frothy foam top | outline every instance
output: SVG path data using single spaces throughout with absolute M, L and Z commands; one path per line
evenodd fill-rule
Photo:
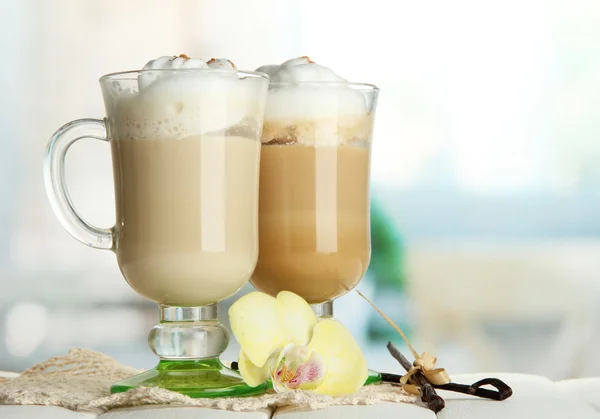
M 245 79 L 238 76 L 235 65 L 227 59 L 214 59 L 206 62 L 199 58 L 190 58 L 184 55 L 176 57 L 160 57 L 147 63 L 142 70 L 161 70 L 155 71 L 140 72 L 138 78 L 138 91 L 125 94 L 121 92 L 117 95 L 116 124 L 118 138 L 139 140 L 148 139 L 178 139 L 227 129 L 250 120 L 256 125 L 264 103 L 261 102 L 257 84 L 253 78 Z M 177 71 L 181 69 L 219 69 L 224 71 Z
M 181 68 L 208 68 L 208 64 L 200 58 L 191 58 L 184 54 L 177 56 L 162 56 L 156 59 L 149 61 L 141 70 L 173 70 Z M 140 90 L 144 89 L 161 77 L 165 75 L 159 72 L 149 72 L 147 73 L 141 73 L 138 77 L 138 81 Z
M 346 82 L 343 78 L 334 73 L 330 68 L 314 63 L 308 56 L 303 56 L 286 61 L 280 65 L 268 65 L 259 67 L 257 70 L 265 73 L 269 75 L 272 83 L 289 83 L 312 82 Z
M 315 63 L 305 56 L 289 60 L 279 65 L 265 65 L 256 69 L 269 75 L 271 80 L 265 114 L 265 120 L 262 139 L 263 143 L 274 144 L 286 144 L 295 143 L 330 146 L 354 142 L 367 141 L 370 135 L 372 119 L 369 113 L 365 97 L 362 93 L 348 86 L 345 80 L 327 67 Z
M 213 58 L 207 62 L 207 66 L 210 68 L 222 69 L 231 70 L 236 70 L 236 67 L 234 63 L 228 59 L 224 58 Z

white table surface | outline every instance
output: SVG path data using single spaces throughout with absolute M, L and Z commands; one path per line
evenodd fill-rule
M 482 378 L 492 376 L 501 378 L 513 388 L 515 394 L 509 399 L 501 403 L 448 392 L 441 392 L 446 401 L 446 408 L 437 414 L 437 418 L 442 419 L 600 419 L 600 378 L 564 381 L 555 383 L 543 377 L 527 375 L 485 373 L 487 374 L 453 375 L 454 382 L 472 383 Z M 436 419 L 436 415 L 420 405 L 414 404 L 381 403 L 369 406 L 337 406 L 315 411 L 304 408 L 295 408 L 285 407 L 273 411 L 265 410 L 253 412 L 233 412 L 193 407 L 175 406 L 152 406 L 117 409 L 105 413 L 91 412 L 75 412 L 52 406 L 12 406 L 0 405 L 0 419 L 7 419 L 200 419 L 363 419 L 380 419 L 391 418 L 414 419 Z

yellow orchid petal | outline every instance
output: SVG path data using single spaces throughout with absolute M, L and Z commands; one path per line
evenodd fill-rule
M 353 393 L 360 389 L 367 379 L 368 374 L 367 363 L 359 346 L 350 332 L 338 321 L 331 319 L 320 320 L 313 330 L 313 336 L 307 348 L 317 352 L 323 359 L 327 369 L 323 383 L 313 391 L 317 393 L 335 396 Z
M 283 327 L 284 311 L 280 303 L 275 298 L 260 292 L 252 292 L 238 299 L 229 309 L 229 315 L 232 332 L 239 343 L 248 360 L 258 368 L 262 368 L 274 351 L 282 348 L 289 343 L 289 339 Z
M 279 352 L 275 351 L 269 358 L 263 367 L 260 368 L 251 363 L 244 351 L 240 350 L 238 361 L 239 372 L 244 380 L 249 386 L 254 387 L 264 383 L 270 376 L 277 364 L 279 356 Z
M 301 297 L 289 291 L 281 291 L 277 296 L 277 301 L 282 305 L 284 312 L 284 328 L 292 342 L 298 345 L 307 345 L 312 336 L 312 331 L 317 323 L 317 319 L 309 304 Z

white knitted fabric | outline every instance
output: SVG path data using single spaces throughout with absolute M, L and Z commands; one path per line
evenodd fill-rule
M 200 398 L 194 399 L 179 393 L 159 388 L 141 387 L 122 393 L 110 394 L 110 385 L 141 372 L 135 369 L 123 366 L 104 354 L 84 349 L 72 349 L 66 356 L 53 358 L 36 365 L 14 378 L 0 378 L 0 404 L 21 405 L 46 405 L 59 406 L 74 410 L 103 410 L 144 405 L 159 405 L 172 404 L 203 407 L 236 411 L 251 411 L 264 408 L 288 406 L 301 406 L 317 409 L 335 405 L 367 405 L 382 402 L 399 402 L 414 403 L 417 399 L 403 391 L 400 387 L 387 384 L 366 386 L 353 395 L 338 397 L 325 396 L 303 391 L 297 391 L 278 394 L 270 393 L 256 397 L 204 399 Z

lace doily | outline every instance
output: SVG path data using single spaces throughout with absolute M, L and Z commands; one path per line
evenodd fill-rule
M 159 405 L 172 404 L 203 407 L 236 411 L 251 411 L 266 408 L 289 406 L 300 406 L 317 409 L 335 405 L 368 405 L 383 402 L 401 402 L 414 403 L 417 399 L 407 393 L 398 386 L 387 384 L 366 386 L 353 395 L 337 397 L 332 397 L 301 391 L 282 393 L 269 393 L 262 396 L 238 398 L 194 399 L 179 393 L 160 388 L 142 387 L 122 393 L 110 394 L 110 385 L 142 371 L 121 365 L 111 358 L 101 353 L 82 349 L 73 349 L 66 356 L 53 358 L 36 365 L 14 378 L 0 378 L 0 404 L 23 405 L 46 405 L 59 406 L 74 410 L 99 410 L 146 405 Z

